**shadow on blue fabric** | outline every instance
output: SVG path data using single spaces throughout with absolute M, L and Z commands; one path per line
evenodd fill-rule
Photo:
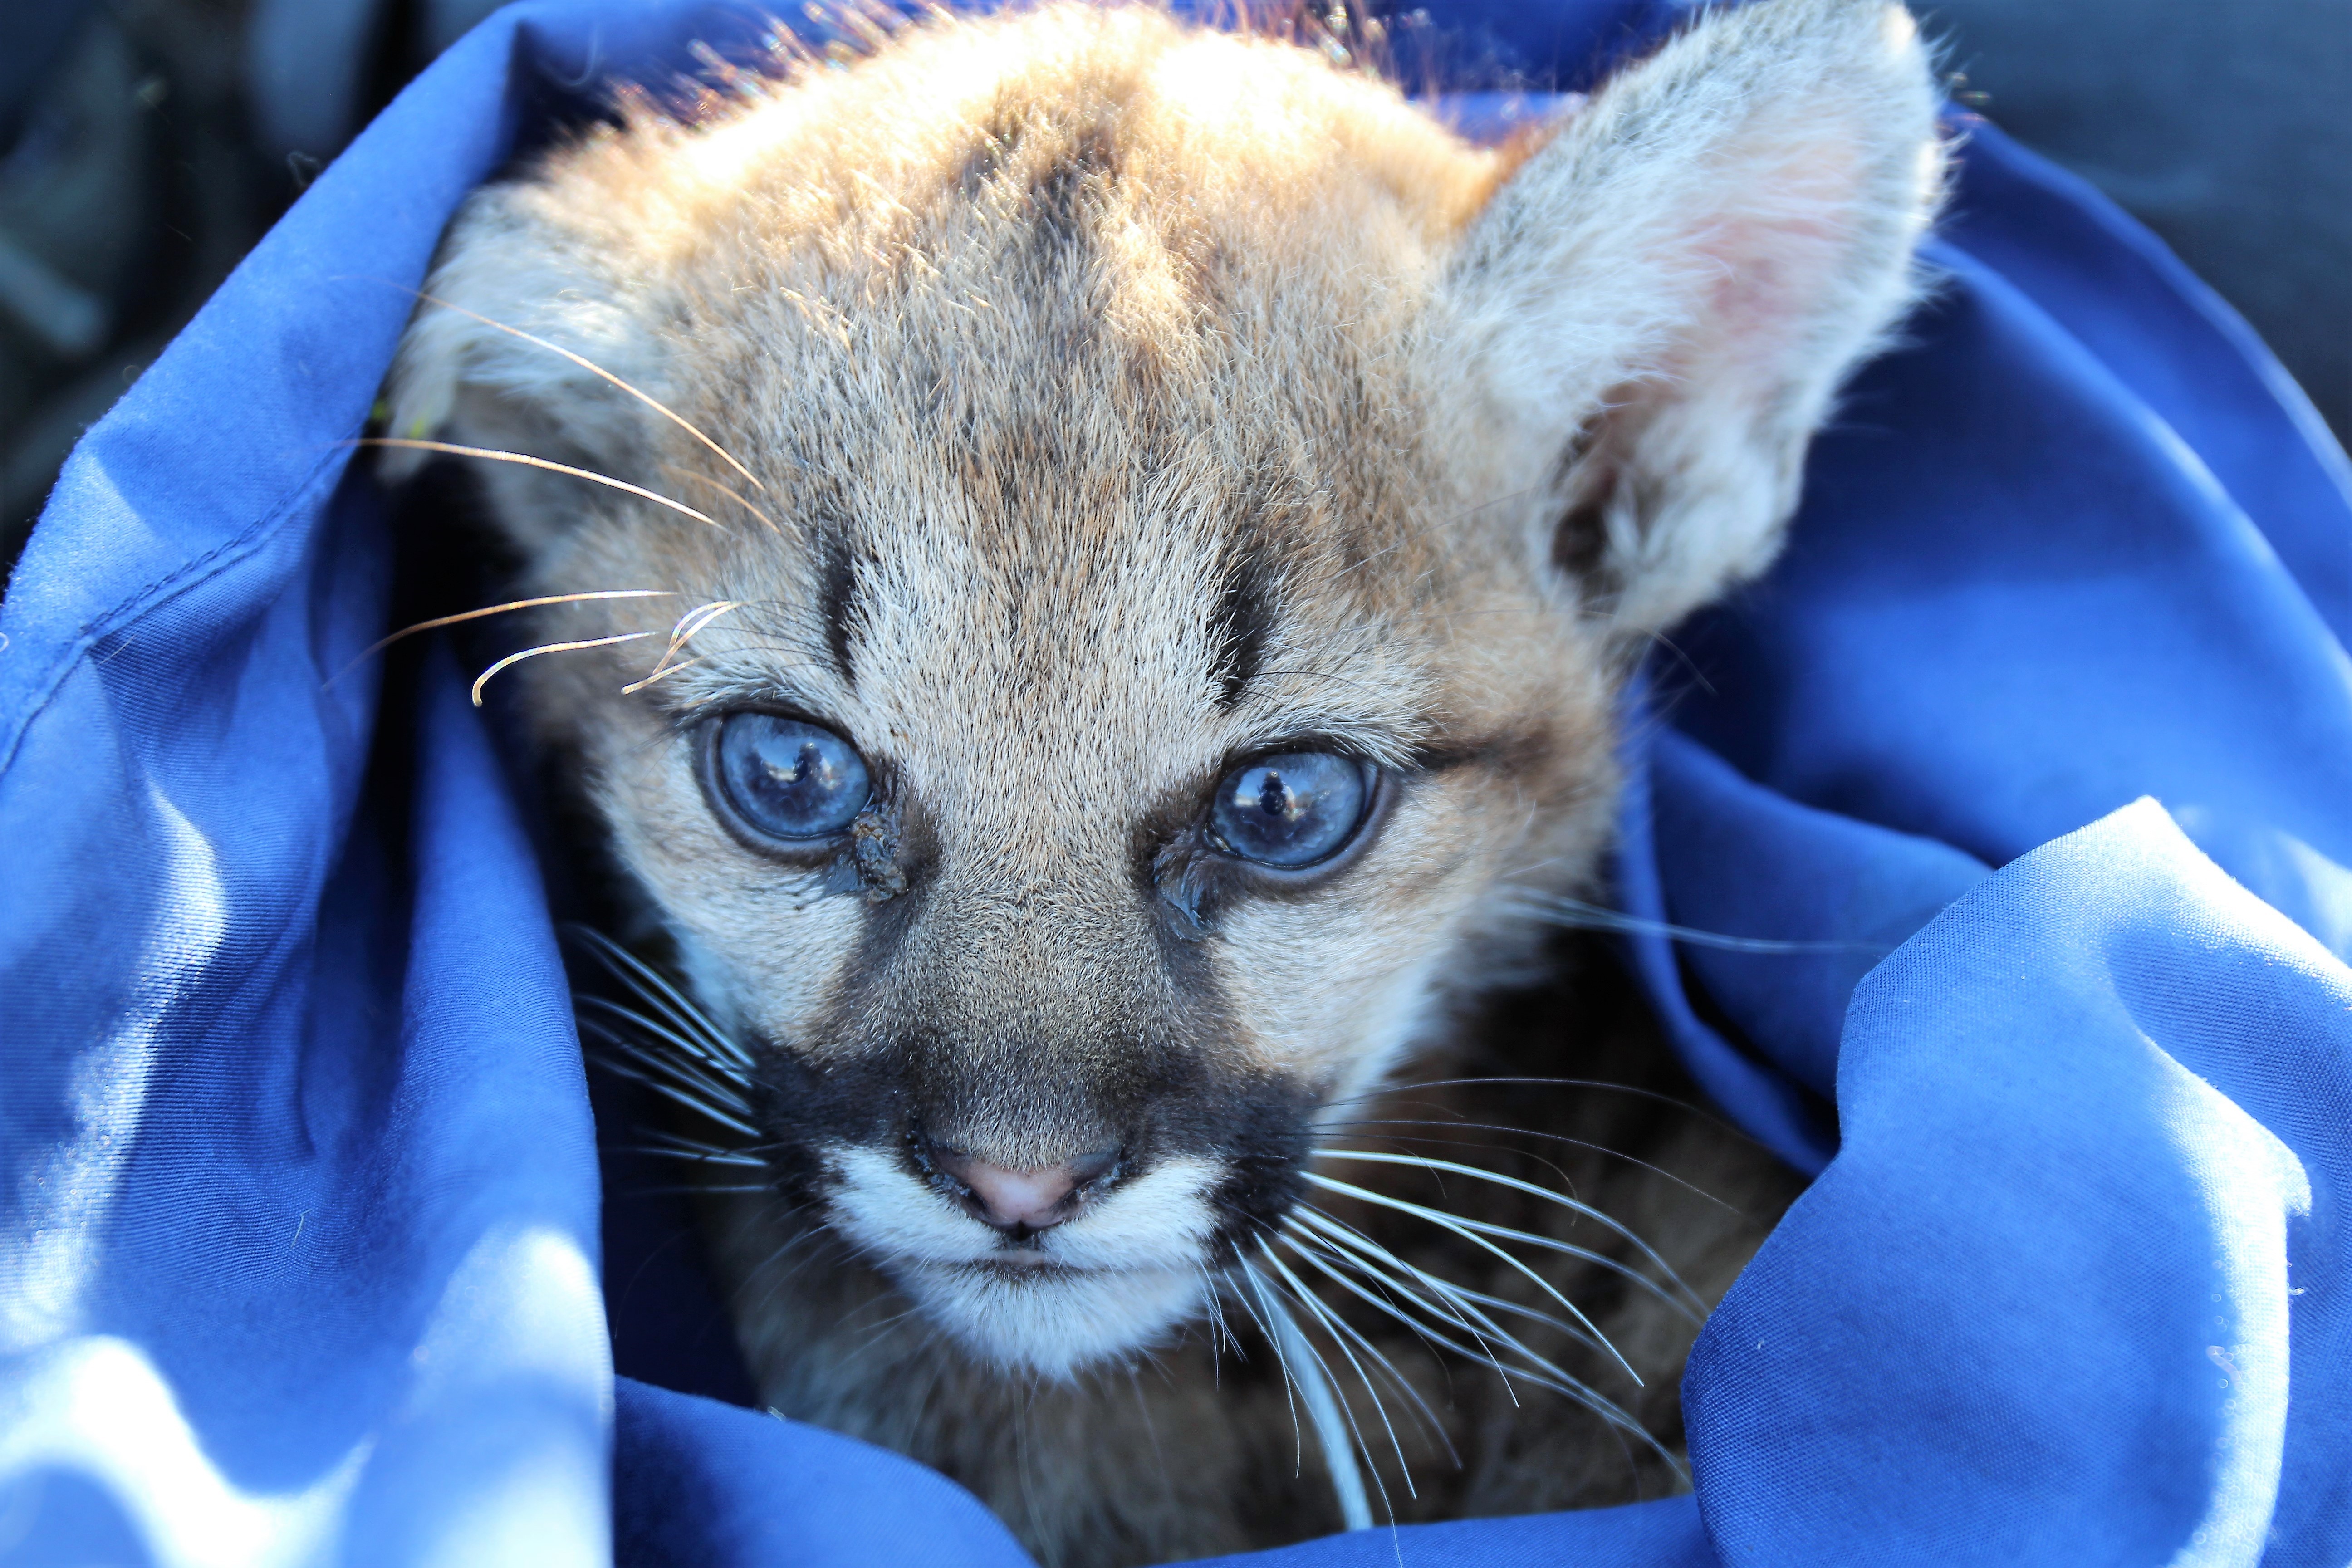
M 1618 887 L 1644 919 L 1806 946 L 1770 954 L 1634 936 L 1625 951 L 1690 1068 L 1731 1116 L 1817 1180 L 1707 1325 L 1685 1383 L 1696 1493 L 1630 1509 L 1357 1533 L 1265 1555 L 1268 1565 L 2215 1564 L 2340 1568 L 2352 1559 L 2352 1289 L 2345 1216 L 2352 1121 L 2352 483 L 2300 395 L 2209 291 L 2088 189 L 1969 123 L 1937 296 L 1816 447 L 1790 551 L 1771 575 L 1660 649 L 1633 738 Z M 686 68 L 693 38 L 746 39 L 766 24 L 753 8 L 677 0 L 530 0 L 485 25 L 412 86 L 324 176 L 74 456 L 0 608 L 0 1559 L 28 1563 L 1016 1564 L 1022 1553 L 977 1503 L 939 1477 L 860 1443 L 613 1374 L 593 1129 L 562 974 L 523 824 L 446 649 L 380 691 L 373 668 L 329 684 L 383 628 L 393 549 L 382 499 L 348 464 L 407 310 L 445 219 L 567 90 Z M 1464 0 L 1432 11 L 1570 88 L 1673 20 L 1669 0 Z

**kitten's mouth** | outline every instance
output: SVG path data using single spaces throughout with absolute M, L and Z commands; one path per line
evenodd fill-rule
M 1082 1274 L 1122 1272 L 1116 1269 L 1082 1269 L 1031 1248 L 1008 1247 L 997 1253 L 975 1260 L 961 1267 L 980 1275 L 1011 1279 L 1054 1279 Z

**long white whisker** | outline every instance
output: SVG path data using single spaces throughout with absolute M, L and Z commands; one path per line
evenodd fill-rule
M 1213 1362 L 1221 1356 L 1221 1347 L 1230 1347 L 1238 1359 L 1244 1355 L 1242 1347 L 1224 1314 L 1222 1289 L 1204 1263 L 1197 1266 L 1204 1286 L 1203 1299 L 1210 1319 Z
M 1831 940 L 1798 940 L 1737 937 L 1639 917 L 1563 896 L 1521 892 L 1507 900 L 1525 914 L 1559 926 L 1659 936 L 1683 944 L 1731 952 L 1767 954 L 1791 954 L 1833 952 L 1867 952 L 1882 954 L 1892 950 L 1882 944 Z
M 583 1016 L 580 1023 L 609 1048 L 593 1054 L 599 1065 L 655 1089 L 736 1130 L 756 1136 L 757 1129 L 749 1123 L 750 1106 L 731 1087 L 695 1071 L 689 1065 L 651 1051 L 600 1019 Z
M 688 1092 L 656 1079 L 631 1066 L 607 1058 L 600 1064 L 607 1070 L 632 1080 L 698 1114 L 750 1136 L 757 1136 L 757 1129 L 717 1109 Z
M 1328 1157 L 1441 1171 L 1504 1186 L 1556 1205 L 1592 1219 L 1633 1245 L 1694 1302 L 1700 1300 L 1648 1243 L 1623 1225 L 1589 1205 L 1525 1181 L 1460 1163 L 1426 1156 L 1365 1151 L 1324 1149 L 1317 1152 Z M 1460 1222 L 1489 1234 L 1554 1250 L 1607 1268 L 1634 1281 L 1689 1318 L 1689 1307 L 1675 1300 L 1658 1284 L 1622 1262 L 1588 1248 L 1487 1222 L 1465 1218 Z
M 666 1015 L 679 1028 L 707 1043 L 715 1053 L 748 1072 L 756 1066 L 749 1053 L 711 1022 L 659 972 L 621 944 L 591 927 L 576 924 L 565 927 L 565 933 L 584 943 L 606 968 L 646 1002 Z
M 1452 1281 L 1442 1281 L 1441 1289 L 1447 1299 L 1472 1307 L 1486 1309 L 1543 1325 L 1592 1349 L 1602 1349 L 1581 1328 L 1552 1314 Z M 1482 1319 L 1494 1321 L 1482 1311 Z M 1497 1325 L 1496 1332 L 1507 1332 Z
M 1353 1419 L 1336 1396 L 1328 1368 L 1274 1292 L 1245 1256 L 1238 1259 L 1265 1309 L 1266 1321 L 1284 1342 L 1286 1365 L 1295 1352 L 1302 1353 L 1301 1371 L 1310 1370 L 1317 1375 L 1298 1378 L 1298 1391 L 1308 1409 L 1340 1507 L 1345 1527 L 1351 1531 L 1370 1528 L 1374 1522 L 1356 1453 L 1361 1446 L 1360 1432 L 1355 1432 Z M 1305 1360 L 1311 1357 L 1311 1370 Z
M 1458 1077 L 1391 1085 L 1328 1100 L 1327 1106 L 1345 1105 L 1420 1090 L 1459 1086 L 1524 1086 L 1598 1089 L 1628 1094 L 1660 1103 L 1709 1121 L 1737 1135 L 1738 1128 L 1692 1103 L 1648 1088 L 1596 1079 L 1513 1075 L 1486 1077 Z
M 1290 1287 L 1289 1294 L 1322 1327 L 1331 1333 L 1336 1346 L 1349 1361 L 1381 1421 L 1403 1474 L 1410 1496 L 1417 1497 L 1402 1447 L 1375 1385 L 1340 1331 L 1341 1326 L 1328 1308 L 1315 1296 L 1276 1256 L 1270 1246 L 1262 1247 L 1258 1257 L 1270 1268 L 1276 1270 Z M 1362 1443 L 1360 1431 L 1357 1435 L 1360 1447 Z M 1368 1467 L 1370 1459 L 1368 1451 L 1365 1456 Z
M 597 996 L 575 996 L 575 1020 L 580 1027 L 655 1066 L 689 1080 L 708 1084 L 712 1091 L 732 1101 L 740 1100 L 744 1079 L 691 1051 L 670 1030 L 620 1004 Z M 650 1048 L 656 1045 L 671 1047 L 667 1053 Z
M 1436 1348 L 1489 1366 L 1496 1373 L 1513 1405 L 1519 1405 L 1514 1376 L 1524 1377 L 1539 1387 L 1557 1388 L 1570 1383 L 1582 1389 L 1570 1374 L 1504 1333 L 1496 1333 L 1506 1349 L 1533 1363 L 1533 1370 L 1507 1366 L 1476 1326 L 1462 1325 L 1476 1345 L 1465 1344 L 1391 1301 L 1381 1300 L 1347 1277 L 1337 1265 L 1342 1262 L 1392 1288 L 1413 1306 L 1426 1309 L 1434 1305 L 1454 1316 L 1449 1303 L 1427 1301 L 1355 1258 L 1307 1247 L 1303 1237 L 1294 1234 L 1286 1239 L 1310 1266 Z
M 1421 1270 L 1379 1245 L 1324 1216 L 1326 1234 L 1309 1234 L 1307 1229 L 1285 1226 L 1286 1240 L 1334 1265 L 1344 1265 L 1381 1288 L 1382 1293 L 1421 1310 L 1435 1309 L 1484 1345 L 1481 1324 L 1500 1331 L 1482 1311 L 1475 1324 L 1451 1300 L 1459 1288 Z M 1490 1350 L 1482 1348 L 1481 1356 L 1507 1379 L 1509 1371 L 1495 1359 Z M 1342 1286 L 1361 1296 L 1362 1287 L 1339 1276 Z M 1411 1278 L 1402 1277 L 1391 1269 L 1403 1270 Z
M 710 656 L 698 656 L 658 669 L 655 674 L 620 688 L 622 695 L 633 695 L 662 679 L 670 678 L 704 662 Z
M 1436 1436 L 1457 1468 L 1462 1462 L 1439 1418 L 1418 1391 L 1386 1355 L 1369 1338 L 1334 1315 L 1333 1321 L 1345 1329 L 1359 1348 L 1372 1358 L 1414 1405 L 1418 1418 Z M 1386 1307 L 1354 1281 L 1335 1274 L 1323 1259 L 1324 1248 L 1318 1240 L 1286 1226 L 1272 1237 L 1305 1259 L 1316 1263 L 1318 1269 L 1412 1330 L 1432 1349 L 1444 1348 L 1428 1335 L 1418 1335 L 1418 1323 L 1409 1316 L 1398 1318 L 1391 1302 Z M 1368 1269 L 1365 1275 L 1384 1293 L 1403 1287 Z M 1451 1374 L 1441 1363 L 1439 1370 L 1451 1382 Z
M 758 1156 L 722 1152 L 709 1151 L 648 1143 L 629 1146 L 632 1152 L 646 1156 L 678 1160 L 688 1163 L 728 1166 L 750 1169 L 765 1169 L 766 1162 Z
M 1534 1385 L 1561 1394 L 1613 1421 L 1629 1420 L 1612 1402 L 1504 1331 L 1467 1329 L 1480 1346 L 1475 1350 L 1426 1323 L 1408 1317 L 1399 1309 L 1375 1301 L 1374 1305 L 1436 1346 L 1473 1361 L 1483 1361 L 1497 1373 L 1515 1405 L 1519 1404 L 1512 1378 L 1522 1378 Z M 1332 1265 L 1337 1255 L 1327 1254 L 1319 1259 L 1304 1251 L 1300 1255 L 1328 1277 L 1347 1287 L 1351 1284 Z M 1529 1363 L 1525 1366 L 1505 1366 L 1486 1342 L 1489 1334 L 1507 1351 Z M 1375 1278 L 1380 1277 L 1355 1258 L 1339 1258 Z M 1429 1304 L 1409 1294 L 1406 1299 L 1422 1307 Z
M 575 996 L 575 1007 L 592 1007 L 609 1017 L 625 1022 L 646 1035 L 675 1047 L 696 1070 L 719 1076 L 731 1085 L 747 1089 L 751 1080 L 746 1071 L 725 1060 L 709 1056 L 696 1048 L 694 1043 L 666 1026 L 609 998 L 591 994 Z
M 650 1086 L 665 1087 L 708 1115 L 721 1118 L 739 1130 L 749 1119 L 744 1108 L 707 1083 L 673 1070 L 662 1058 L 631 1048 L 618 1041 L 606 1041 L 610 1050 L 597 1054 L 597 1065 L 635 1076 Z
M 1512 1373 L 1495 1353 L 1489 1337 L 1511 1344 L 1511 1335 L 1473 1305 L 1466 1313 L 1449 1283 L 1415 1267 L 1353 1229 L 1303 1205 L 1298 1215 L 1327 1234 L 1320 1245 L 1339 1250 L 1326 1252 L 1333 1262 L 1345 1264 L 1398 1294 L 1415 1308 L 1433 1308 L 1458 1325 L 1478 1346 L 1475 1352 L 1448 1341 L 1439 1342 L 1471 1359 L 1486 1361 L 1503 1380 L 1507 1393 L 1517 1405 L 1517 1393 L 1511 1383 Z M 1389 1270 L 1402 1269 L 1412 1279 L 1401 1279 Z M 1418 1331 L 1422 1330 L 1418 1321 L 1399 1318 Z
M 730 1096 L 751 1085 L 751 1074 L 697 1047 L 695 1040 L 609 997 L 575 992 L 571 1003 L 580 1025 L 594 1025 L 598 1031 L 612 1032 L 612 1023 L 624 1023 L 639 1035 L 671 1047 L 683 1063 L 689 1063 L 703 1072 L 714 1072 L 728 1083 Z M 596 1018 L 592 1018 L 584 1008 L 593 1008 Z
M 1480 1222 L 1467 1221 L 1402 1200 L 1391 1199 L 1327 1179 L 1318 1184 L 1427 1219 L 1476 1245 L 1523 1275 L 1568 1310 L 1576 1320 L 1575 1325 L 1564 1325 L 1572 1336 L 1614 1359 L 1639 1384 L 1643 1382 L 1585 1314 L 1527 1265 L 1467 1227 L 1487 1228 Z M 1347 1243 L 1351 1255 L 1378 1258 L 1410 1271 L 1428 1289 L 1453 1303 L 1458 1302 L 1461 1288 L 1410 1264 L 1360 1231 L 1310 1205 L 1301 1205 L 1319 1229 Z M 1486 1331 L 1506 1339 L 1508 1332 L 1484 1313 L 1470 1309 Z
M 1330 1332 L 1354 1370 L 1385 1427 L 1411 1497 L 1418 1498 L 1408 1462 L 1377 1388 L 1349 1343 L 1359 1348 L 1386 1373 L 1391 1382 L 1409 1398 L 1459 1466 L 1460 1462 L 1432 1410 L 1388 1358 L 1373 1343 L 1318 1297 L 1267 1246 L 1261 1249 L 1260 1258 L 1281 1274 L 1294 1297 Z M 1300 1249 L 1296 1237 L 1279 1236 L 1272 1237 L 1297 1251 Z
M 656 969 L 612 940 L 592 931 L 588 934 L 599 943 L 608 972 L 614 973 L 632 992 L 677 1025 L 698 1047 L 697 1054 L 728 1065 L 742 1075 L 755 1071 L 757 1065 L 748 1049 L 709 1018 L 696 1003 Z
M 1294 1427 L 1295 1479 L 1303 1472 L 1304 1454 L 1304 1435 L 1299 1425 L 1297 1396 L 1298 1382 L 1292 1369 L 1286 1342 L 1251 1298 L 1251 1293 L 1236 1287 L 1234 1296 L 1264 1334 L 1275 1352 L 1277 1366 L 1283 1376 L 1286 1398 Z
M 1494 1325 L 1486 1313 L 1469 1309 L 1487 1328 L 1485 1332 L 1465 1322 L 1465 1330 L 1479 1341 L 1481 1348 L 1475 1352 L 1427 1324 L 1406 1317 L 1399 1309 L 1366 1296 L 1371 1304 L 1435 1345 L 1470 1360 L 1484 1361 L 1497 1373 L 1517 1404 L 1510 1381 L 1515 1376 L 1570 1399 L 1613 1426 L 1633 1434 L 1680 1473 L 1682 1462 L 1622 1408 L 1508 1332 Z M 1310 1251 L 1299 1249 L 1301 1258 L 1343 1286 L 1355 1287 L 1331 1267 L 1333 1261 L 1343 1262 L 1377 1279 L 1382 1277 L 1360 1257 L 1326 1253 L 1319 1258 Z M 1506 1368 L 1486 1346 L 1487 1333 L 1528 1365 Z M 1433 1282 L 1450 1294 L 1462 1290 L 1446 1281 Z M 1422 1307 L 1429 1304 L 1407 1292 L 1406 1299 Z M 1295 1234 L 1286 1238 L 1295 1246 L 1306 1238 Z
M 1558 1302 L 1599 1340 L 1604 1350 L 1637 1385 L 1646 1386 L 1638 1373 L 1581 1310 L 1534 1269 L 1471 1228 L 1471 1225 L 1427 1206 L 1388 1196 L 1305 1171 L 1304 1179 L 1322 1188 L 1426 1219 L 1485 1249 L 1527 1278 Z
M 1425 1276 L 1428 1290 L 1454 1314 L 1474 1312 L 1484 1331 L 1503 1342 L 1505 1346 L 1565 1378 L 1570 1375 L 1504 1328 L 1486 1309 L 1544 1325 L 1591 1349 L 1602 1350 L 1604 1346 L 1579 1326 L 1549 1313 L 1434 1276 Z M 1333 1256 L 1375 1279 L 1382 1277 L 1373 1259 L 1360 1252 L 1342 1252 Z M 1402 1262 L 1382 1250 L 1389 1262 Z
M 1444 1119 L 1352 1118 L 1328 1123 L 1332 1127 L 1372 1129 L 1400 1126 L 1496 1132 L 1583 1149 L 1617 1160 L 1658 1176 L 1732 1214 L 1740 1212 L 1736 1206 L 1661 1166 L 1599 1142 L 1563 1134 L 1502 1124 Z M 1376 1134 L 1401 1142 L 1436 1142 L 1475 1148 L 1493 1148 L 1496 1145 L 1472 1139 L 1436 1138 L 1417 1134 Z
M 719 616 L 743 606 L 743 602 L 720 600 L 708 603 L 698 606 L 679 617 L 673 629 L 674 640 L 680 645 L 689 640 Z
M 709 1075 L 690 1060 L 651 1048 L 606 1019 L 583 1014 L 578 1019 L 583 1033 L 591 1033 L 604 1045 L 598 1058 L 608 1060 L 614 1053 L 639 1069 L 650 1072 L 739 1121 L 748 1121 L 753 1115 L 748 1098 L 738 1086 Z
M 685 1069 L 670 1058 L 647 1050 L 600 1023 L 591 1025 L 607 1049 L 595 1054 L 604 1066 L 621 1066 L 641 1073 L 648 1073 L 675 1089 L 696 1097 L 698 1103 L 739 1118 L 749 1116 L 749 1107 L 727 1087 Z
M 753 1152 L 737 1145 L 723 1145 L 688 1136 L 667 1128 L 656 1128 L 647 1131 L 647 1136 L 658 1140 L 660 1149 L 698 1156 L 731 1156 L 750 1153 Z
M 670 643 L 657 661 L 654 671 L 643 679 L 624 689 L 624 693 L 628 694 L 654 683 L 668 672 L 669 663 L 692 639 L 721 616 L 743 606 L 740 601 L 717 601 L 700 605 L 681 616 L 673 628 Z

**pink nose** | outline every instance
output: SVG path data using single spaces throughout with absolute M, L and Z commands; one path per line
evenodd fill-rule
M 1069 1219 L 1077 1206 L 1074 1199 L 1079 1189 L 1108 1175 L 1117 1162 L 1116 1150 L 1090 1153 L 1043 1170 L 1016 1171 L 952 1150 L 934 1147 L 929 1154 L 935 1167 L 968 1191 L 982 1220 L 1000 1228 L 1042 1230 Z

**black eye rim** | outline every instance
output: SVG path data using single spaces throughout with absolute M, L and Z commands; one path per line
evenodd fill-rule
M 779 704 L 742 702 L 698 714 L 693 719 L 691 731 L 696 779 L 708 809 L 726 832 L 742 847 L 767 858 L 803 868 L 827 866 L 840 857 L 855 822 L 884 798 L 886 788 L 885 770 L 838 725 L 802 710 Z M 806 725 L 833 734 L 858 756 L 867 773 L 869 795 L 849 826 L 832 833 L 803 839 L 782 838 L 768 833 L 745 818 L 728 794 L 719 763 L 719 742 L 728 720 L 755 714 Z
M 1348 746 L 1321 736 L 1303 736 L 1254 748 L 1229 759 L 1216 773 L 1198 820 L 1201 843 L 1221 861 L 1270 883 L 1296 886 L 1323 879 L 1356 858 L 1371 841 L 1386 817 L 1398 784 L 1391 771 Z M 1295 866 L 1282 866 L 1249 857 L 1225 842 L 1214 824 L 1215 805 L 1226 781 L 1237 772 L 1278 757 L 1307 753 L 1327 754 L 1354 765 L 1364 784 L 1363 800 L 1348 834 L 1324 857 Z

